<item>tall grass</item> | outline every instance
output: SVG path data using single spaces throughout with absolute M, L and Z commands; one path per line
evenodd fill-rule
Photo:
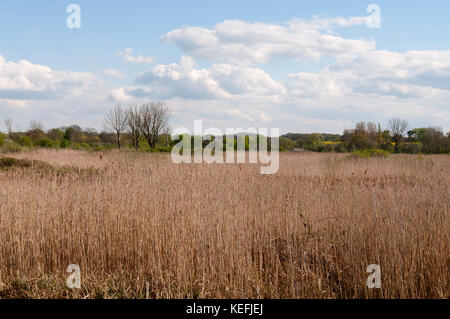
M 79 174 L 77 170 L 69 170 L 64 174 L 56 174 L 54 170 L 40 171 L 35 168 L 0 169 L 0 298 L 145 298 L 147 282 L 150 298 L 448 298 L 449 250 L 448 246 L 450 157 L 398 155 L 387 158 L 351 158 L 345 155 L 321 154 L 280 154 L 280 171 L 274 175 L 260 175 L 258 164 L 172 164 L 169 155 L 106 151 L 101 161 L 98 153 L 68 150 L 42 150 L 13 156 L 39 160 L 58 166 L 74 166 L 99 169 L 96 174 Z M 68 264 L 79 264 L 82 272 L 82 289 L 68 289 L 65 285 Z M 366 268 L 370 263 L 381 266 L 382 289 L 368 289 Z

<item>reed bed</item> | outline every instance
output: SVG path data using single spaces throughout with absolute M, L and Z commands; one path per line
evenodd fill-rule
M 395 155 L 388 158 L 356 159 L 344 154 L 280 153 L 280 171 L 273 175 L 260 175 L 258 164 L 172 164 L 170 155 L 112 151 L 101 153 L 67 150 L 37 150 L 12 156 L 46 162 L 56 167 L 94 168 L 92 175 L 69 169 L 63 174 L 31 168 L 0 169 L 0 298 L 449 298 L 449 200 L 450 156 Z M 376 263 L 381 266 L 382 289 L 368 289 L 366 267 Z M 79 264 L 83 283 L 80 289 L 69 289 L 66 285 L 68 264 Z

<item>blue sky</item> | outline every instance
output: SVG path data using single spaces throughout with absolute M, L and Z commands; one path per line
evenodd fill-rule
M 450 129 L 450 62 L 449 55 L 450 23 L 449 19 L 450 2 L 446 1 L 265 1 L 68 1 L 17 1 L 3 0 L 0 4 L 0 117 L 10 117 L 24 130 L 31 119 L 39 119 L 48 128 L 76 123 L 84 127 L 102 128 L 102 119 L 108 109 L 116 104 L 142 103 L 151 100 L 164 100 L 173 112 L 171 125 L 192 127 L 194 119 L 202 119 L 214 127 L 280 127 L 282 132 L 339 132 L 361 120 L 386 123 L 390 117 L 400 116 L 409 120 L 412 126 L 432 125 Z M 81 7 L 81 29 L 70 29 L 66 27 L 67 7 L 72 2 Z M 360 19 L 371 15 L 365 10 L 373 2 L 381 8 L 381 28 L 370 28 Z

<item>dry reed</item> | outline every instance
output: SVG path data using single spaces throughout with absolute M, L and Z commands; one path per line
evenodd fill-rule
M 257 164 L 172 164 L 168 155 L 113 151 L 104 153 L 101 161 L 98 153 L 67 150 L 39 150 L 13 156 L 43 161 L 53 165 L 100 169 L 100 173 L 79 175 L 76 170 L 61 174 L 50 171 L 42 173 L 32 168 L 0 170 L 0 298 L 144 298 L 148 282 L 151 298 L 448 298 L 449 250 L 448 246 L 450 157 L 398 155 L 387 158 L 354 159 L 338 154 L 281 153 L 279 173 L 272 175 L 260 175 Z M 65 286 L 68 264 L 79 264 L 82 271 L 82 288 L 72 290 Z M 380 264 L 383 288 L 368 290 L 366 269 L 369 264 Z

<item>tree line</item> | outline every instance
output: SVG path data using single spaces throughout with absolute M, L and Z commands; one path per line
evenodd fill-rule
M 386 129 L 382 129 L 381 125 L 370 122 L 360 122 L 352 129 L 345 129 L 342 135 L 334 134 L 322 134 L 318 133 L 310 134 L 295 134 L 291 133 L 284 135 L 280 138 L 280 147 L 286 150 L 300 149 L 319 152 L 349 152 L 369 150 L 382 150 L 389 153 L 427 154 L 436 153 L 450 153 L 450 131 L 445 134 L 441 128 L 437 127 L 429 127 L 415 128 L 409 129 L 408 121 L 398 118 L 394 118 L 389 120 L 388 124 Z
M 78 124 L 46 130 L 40 121 L 31 121 L 27 130 L 23 131 L 15 126 L 12 118 L 4 118 L 4 124 L 7 133 L 0 133 L 0 146 L 10 151 L 19 151 L 24 147 L 30 147 L 34 146 L 50 148 L 67 148 L 93 150 L 102 150 L 126 147 L 143 150 L 165 152 L 170 151 L 170 130 L 169 125 L 170 111 L 163 102 L 151 102 L 139 106 L 134 104 L 124 107 L 118 104 L 110 110 L 105 117 L 103 130 L 99 132 L 93 128 L 82 129 Z
M 68 148 L 92 150 L 101 150 L 117 148 L 131 148 L 136 150 L 168 152 L 177 141 L 171 141 L 169 122 L 171 112 L 163 102 L 153 102 L 140 105 L 132 104 L 126 106 L 116 105 L 106 114 L 102 132 L 92 128 L 83 129 L 77 125 L 46 130 L 40 121 L 31 121 L 28 130 L 23 131 L 14 126 L 13 120 L 9 118 L 4 119 L 5 133 L 0 133 L 0 147 L 9 151 L 19 151 L 24 147 Z M 379 150 L 390 153 L 428 154 L 435 153 L 450 153 L 450 132 L 444 133 L 442 129 L 437 127 L 426 127 L 409 129 L 408 121 L 394 117 L 388 123 L 387 127 L 383 130 L 380 124 L 360 122 L 353 129 L 345 129 L 342 134 L 333 134 L 315 133 L 305 134 L 291 133 L 281 136 L 279 141 L 280 151 L 301 150 L 320 152 L 351 152 L 369 150 Z M 259 136 L 242 136 L 233 136 L 234 142 L 234 149 L 238 148 L 238 138 L 244 138 L 244 146 L 247 151 L 251 140 L 256 139 L 259 146 Z M 223 136 L 224 150 L 228 140 L 233 137 Z M 202 141 L 202 147 L 206 146 L 213 138 Z M 269 151 L 271 139 L 267 139 Z

